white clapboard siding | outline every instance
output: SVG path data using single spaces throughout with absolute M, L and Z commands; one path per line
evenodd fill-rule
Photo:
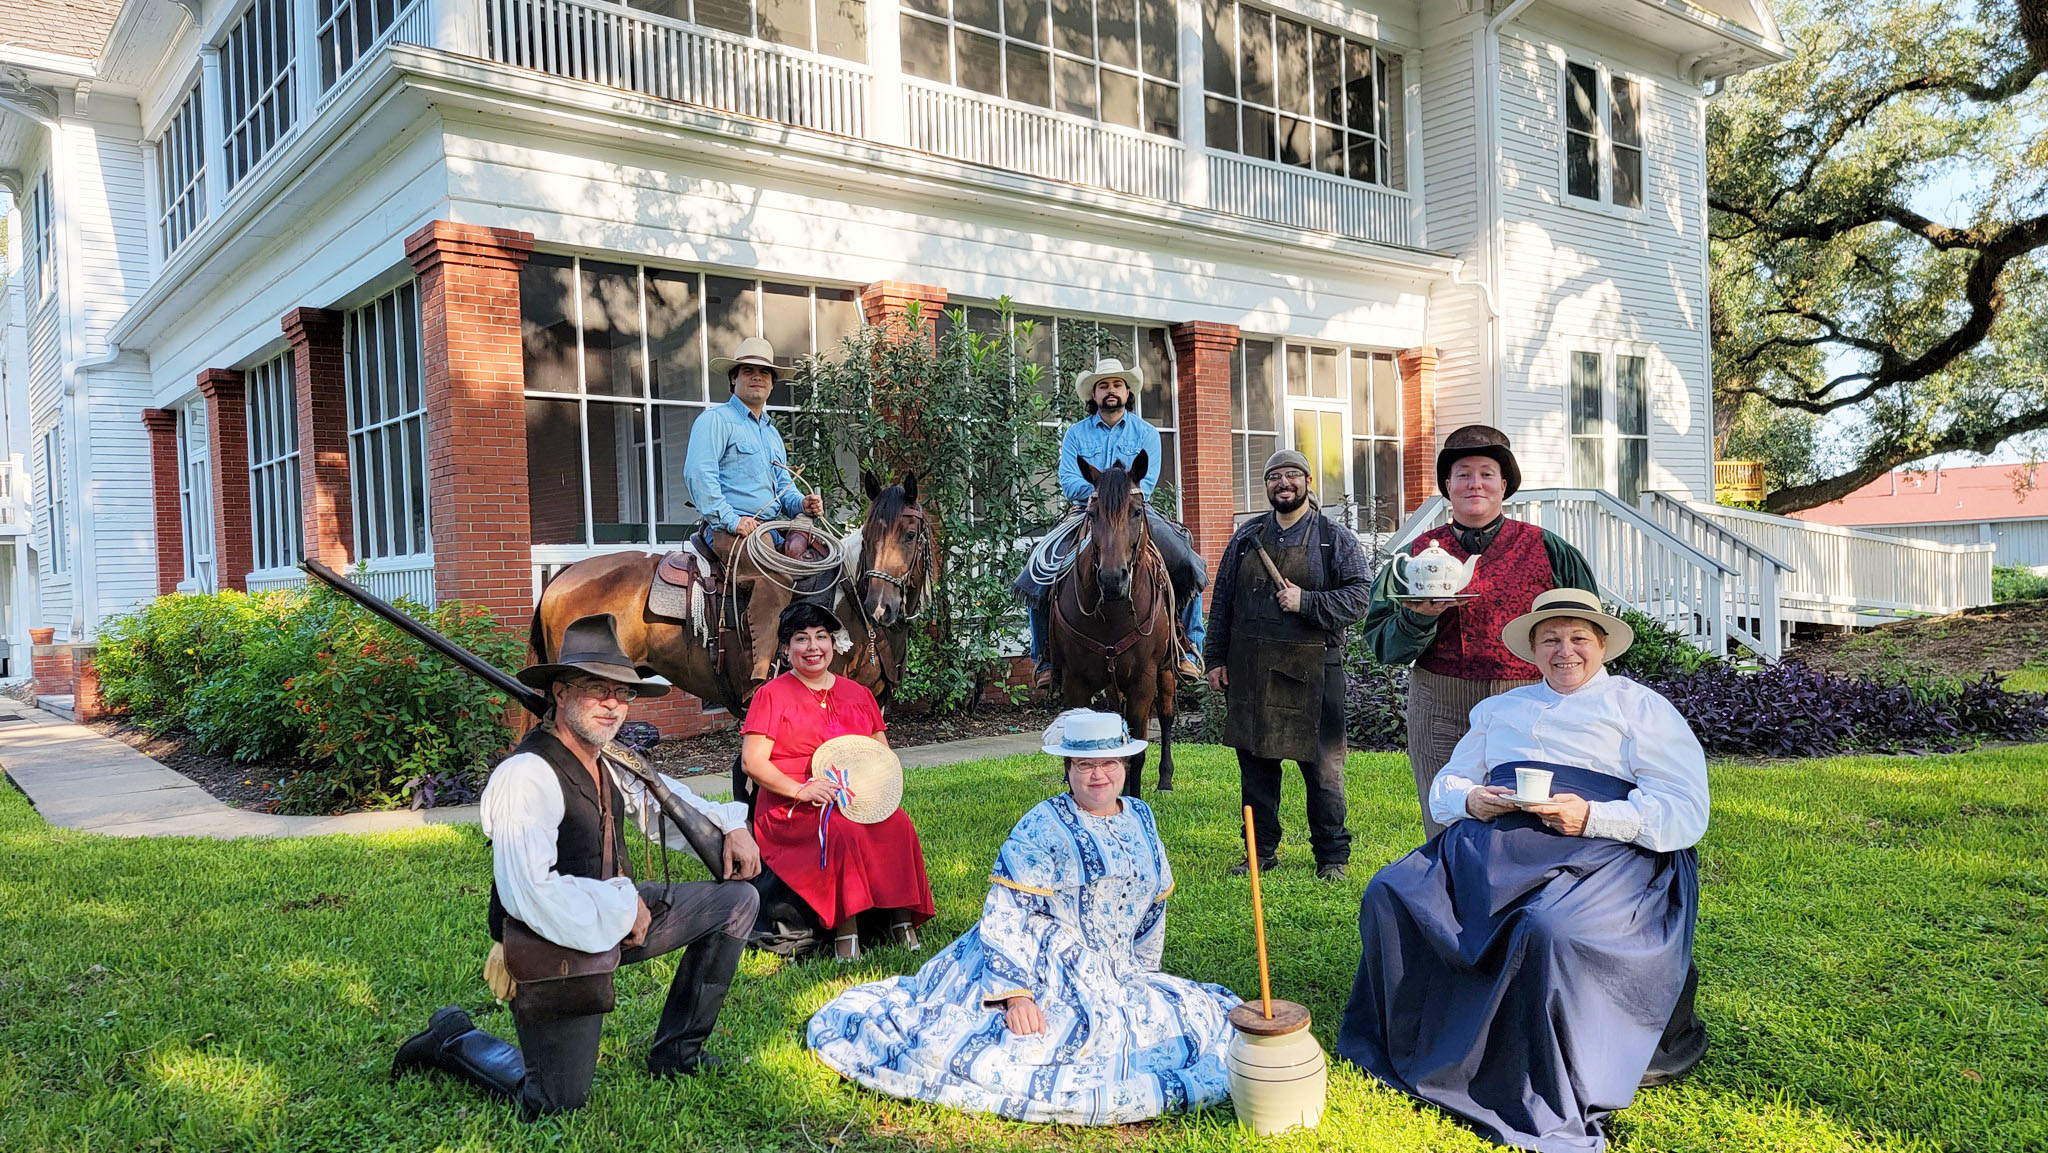
M 93 618 L 95 626 L 109 616 L 127 612 L 156 595 L 154 500 L 150 445 L 139 413 L 151 402 L 151 379 L 140 367 L 107 367 L 90 370 L 88 385 L 90 473 L 83 478 L 85 501 L 92 515 L 79 526 L 92 534 L 95 571 Z
M 79 265 L 84 271 L 80 302 L 86 356 L 94 356 L 106 346 L 107 332 L 148 286 L 151 274 L 149 244 L 151 221 L 144 178 L 141 141 L 134 128 L 94 122 L 72 128 L 74 166 L 67 200 L 79 248 Z

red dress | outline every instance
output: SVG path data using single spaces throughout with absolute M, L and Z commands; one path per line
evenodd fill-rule
M 835 808 L 796 802 L 763 789 L 756 799 L 753 829 L 765 863 L 813 909 L 827 928 L 842 924 L 851 916 L 870 909 L 909 909 L 916 924 L 930 918 L 935 909 L 919 841 L 911 821 L 901 808 L 877 824 L 854 823 Z M 843 676 L 821 694 L 805 686 L 794 674 L 783 674 L 760 686 L 750 704 L 742 731 L 771 738 L 770 763 L 799 785 L 810 781 L 812 753 L 826 740 L 847 734 L 874 735 L 886 727 L 872 692 Z M 820 840 L 821 816 L 825 820 L 822 868 Z

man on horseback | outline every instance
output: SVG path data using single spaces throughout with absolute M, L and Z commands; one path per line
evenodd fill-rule
M 822 499 L 816 492 L 805 496 L 796 489 L 783 439 L 764 410 L 773 386 L 790 373 L 776 362 L 774 348 L 765 338 L 743 339 L 733 356 L 713 359 L 710 372 L 728 376 L 733 396 L 726 404 L 704 411 L 694 423 L 683 470 L 693 503 L 705 520 L 704 538 L 735 590 L 747 597 L 751 682 L 766 681 L 773 656 L 775 623 L 791 598 L 791 589 L 773 578 L 765 579 L 736 564 L 739 542 L 766 522 L 802 514 L 815 518 L 824 516 Z
M 1088 408 L 1088 416 L 1068 427 L 1062 439 L 1058 476 L 1063 495 L 1076 506 L 1084 506 L 1094 493 L 1093 483 L 1082 475 L 1082 460 L 1098 471 L 1117 463 L 1130 464 L 1144 451 L 1152 461 L 1162 460 L 1162 443 L 1158 429 L 1130 410 L 1135 390 L 1143 384 L 1142 373 L 1114 358 L 1105 358 L 1076 377 L 1076 392 Z M 1140 480 L 1151 540 L 1167 570 L 1179 610 L 1177 629 L 1180 675 L 1201 677 L 1200 651 L 1204 639 L 1200 595 L 1209 580 L 1205 563 L 1195 551 L 1187 530 L 1149 506 L 1149 500 L 1157 484 L 1157 471 Z M 1051 684 L 1053 673 L 1048 637 L 1048 597 L 1052 586 L 1041 567 L 1033 564 L 1012 586 L 1028 606 L 1035 685 L 1043 689 Z

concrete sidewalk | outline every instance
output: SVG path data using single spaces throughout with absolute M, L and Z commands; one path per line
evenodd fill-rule
M 377 832 L 478 821 L 476 805 L 321 816 L 288 816 L 239 810 L 218 800 L 193 781 L 120 742 L 10 698 L 0 697 L 0 769 L 29 799 L 41 816 L 53 826 L 112 836 L 284 837 Z M 1039 748 L 1038 734 L 1026 733 L 902 749 L 902 764 L 909 769 L 1032 752 Z M 720 773 L 686 779 L 693 790 L 706 797 L 729 797 L 730 778 Z

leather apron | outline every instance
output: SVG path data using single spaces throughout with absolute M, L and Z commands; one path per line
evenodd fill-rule
M 1275 584 L 1254 546 L 1241 549 L 1235 588 L 1224 733 L 1225 743 L 1259 758 L 1314 761 L 1332 740 L 1342 741 L 1342 676 L 1326 631 L 1279 607 Z M 1294 547 L 1277 546 L 1277 526 L 1269 513 L 1255 533 L 1285 578 L 1305 590 L 1320 590 L 1325 581 L 1310 573 L 1320 525 L 1311 524 Z M 1326 698 L 1333 682 L 1338 694 L 1334 734 L 1325 732 L 1331 711 Z

